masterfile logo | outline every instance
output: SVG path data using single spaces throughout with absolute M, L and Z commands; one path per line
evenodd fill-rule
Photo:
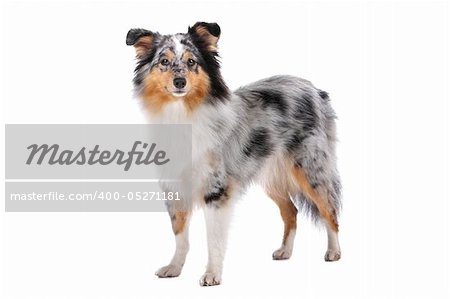
M 165 211 L 164 202 L 168 200 L 180 201 L 191 196 L 191 125 L 6 125 L 6 154 L 5 211 Z
M 35 158 L 35 163 L 39 165 L 46 162 L 50 165 L 58 164 L 63 165 L 71 165 L 73 164 L 82 165 L 86 164 L 91 165 L 97 164 L 106 165 L 113 163 L 120 165 L 124 165 L 124 170 L 128 171 L 133 163 L 148 165 L 153 163 L 156 165 L 163 165 L 171 161 L 166 156 L 165 150 L 157 150 L 155 154 L 156 143 L 149 144 L 141 141 L 135 141 L 130 151 L 126 152 L 118 149 L 113 152 L 106 150 L 101 151 L 100 147 L 97 143 L 92 150 L 88 150 L 83 146 L 79 151 L 65 150 L 61 150 L 58 144 L 49 145 L 45 144 L 40 145 L 32 144 L 26 148 L 30 150 L 30 154 L 26 162 L 28 165 L 33 164 Z M 140 146 L 143 150 L 138 150 Z

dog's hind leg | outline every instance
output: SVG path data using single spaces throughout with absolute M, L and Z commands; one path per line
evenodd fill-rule
M 189 250 L 189 240 L 188 236 L 189 230 L 189 224 L 191 216 L 191 211 L 177 211 L 175 207 L 169 204 L 168 205 L 168 210 L 172 225 L 172 229 L 175 235 L 176 247 L 175 252 L 171 261 L 168 265 L 161 268 L 155 273 L 159 278 L 175 277 L 179 276 L 182 270 L 187 254 Z
M 267 195 L 276 203 L 279 208 L 282 219 L 284 223 L 284 232 L 281 247 L 273 252 L 272 257 L 275 260 L 280 260 L 289 259 L 291 256 L 294 244 L 295 234 L 296 236 L 297 216 L 298 210 L 292 202 L 288 193 L 284 194 L 283 196 L 272 190 L 266 190 Z
M 325 261 L 336 261 L 340 259 L 341 253 L 338 237 L 338 228 L 336 200 L 338 200 L 332 196 L 333 191 L 326 183 L 319 180 L 314 179 L 314 183 L 311 183 L 313 175 L 312 173 L 309 177 L 303 168 L 299 165 L 295 165 L 293 168 L 292 173 L 298 184 L 303 194 L 313 205 L 315 210 L 317 210 L 320 217 L 326 224 L 328 239 L 328 248 L 325 257 Z

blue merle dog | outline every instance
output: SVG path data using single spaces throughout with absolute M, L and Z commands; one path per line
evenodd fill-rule
M 169 203 L 168 209 L 176 242 L 176 249 L 171 263 L 155 272 L 158 277 L 175 277 L 180 275 L 189 248 L 188 225 L 194 207 L 203 207 L 207 226 L 208 260 L 206 271 L 199 281 L 202 286 L 219 285 L 221 281 L 228 226 L 233 203 L 253 181 L 261 184 L 270 198 L 278 205 L 284 225 L 284 232 L 281 247 L 273 252 L 273 260 L 289 259 L 292 253 L 296 229 L 297 210 L 302 210 L 326 226 L 328 238 L 328 248 L 325 255 L 325 261 L 338 261 L 341 255 L 338 237 L 338 213 L 340 208 L 341 186 L 336 164 L 335 145 L 336 141 L 335 116 L 327 93 L 315 87 L 307 80 L 290 76 L 276 76 L 261 80 L 231 92 L 221 77 L 218 58 L 218 42 L 221 31 L 216 23 L 198 22 L 185 33 L 165 35 L 143 29 L 131 29 L 126 36 L 126 44 L 135 46 L 137 60 L 134 81 L 136 95 L 141 98 L 154 123 L 187 123 L 192 125 L 192 135 L 193 171 L 195 180 L 189 208 L 179 209 Z

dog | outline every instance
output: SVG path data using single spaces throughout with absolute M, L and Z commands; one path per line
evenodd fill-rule
M 203 208 L 207 227 L 208 261 L 204 275 L 200 279 L 201 287 L 221 284 L 228 226 L 233 204 L 251 183 L 255 182 L 261 185 L 272 200 L 278 205 L 284 225 L 284 230 L 281 247 L 273 252 L 273 260 L 289 259 L 293 250 L 298 210 L 304 211 L 313 219 L 325 225 L 328 238 L 328 246 L 325 256 L 325 261 L 336 261 L 340 259 L 341 253 L 338 237 L 338 216 L 341 205 L 341 185 L 336 163 L 335 145 L 336 141 L 335 113 L 331 106 L 328 93 L 313 86 L 309 81 L 291 76 L 275 76 L 244 86 L 231 93 L 221 76 L 218 52 L 218 41 L 222 30 L 217 23 L 198 22 L 185 33 L 166 35 L 143 29 L 130 29 L 126 37 L 126 44 L 135 47 L 137 63 L 133 80 L 136 94 L 141 99 L 152 119 L 159 123 L 187 123 L 192 125 L 192 162 L 195 181 L 191 198 L 184 199 L 191 203 L 188 209 L 177 209 L 172 203 L 168 203 L 168 209 L 176 242 L 176 250 L 170 263 L 155 273 L 159 278 L 180 276 L 189 248 L 188 227 L 193 208 L 199 206 Z

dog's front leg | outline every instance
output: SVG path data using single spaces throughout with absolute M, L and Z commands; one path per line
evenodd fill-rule
M 200 280 L 200 286 L 211 286 L 221 284 L 221 279 L 223 266 L 223 262 L 225 254 L 227 237 L 228 228 L 232 210 L 232 204 L 230 203 L 222 206 L 216 206 L 212 204 L 205 206 L 204 211 L 207 232 L 208 254 L 208 263 L 204 274 Z
M 200 286 L 210 286 L 217 285 L 221 283 L 222 270 L 226 247 L 228 229 L 233 207 L 233 200 L 237 195 L 237 184 L 233 183 L 233 180 L 227 175 L 222 161 L 215 160 L 212 164 L 212 169 L 207 180 L 204 197 L 204 213 L 207 233 L 208 253 L 208 262 L 205 273 L 200 280 Z
M 184 206 L 182 209 L 172 202 L 168 202 L 167 206 L 172 225 L 172 228 L 175 236 L 176 246 L 175 252 L 171 261 L 168 265 L 161 268 L 154 274 L 161 278 L 176 277 L 180 275 L 186 259 L 187 254 L 189 250 L 189 224 L 191 216 L 191 209 Z

